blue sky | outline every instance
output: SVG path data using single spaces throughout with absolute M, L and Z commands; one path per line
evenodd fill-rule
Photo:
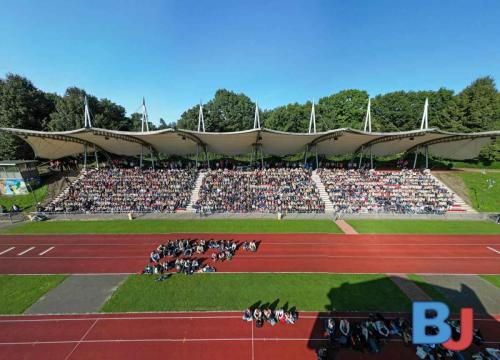
M 500 0 L 430 0 L 412 1 L 398 0 L 286 1 L 166 0 L 134 1 L 0 0 L 0 77 L 8 72 L 19 73 L 29 78 L 41 89 L 62 94 L 69 85 L 81 87 L 100 98 L 106 97 L 124 106 L 129 113 L 139 110 L 142 97 L 146 98 L 151 119 L 156 122 L 161 116 L 168 121 L 176 121 L 184 110 L 202 100 L 207 102 L 218 88 L 224 88 L 245 93 L 266 109 L 291 102 L 303 102 L 349 88 L 365 89 L 372 95 L 397 90 L 436 89 L 442 86 L 459 91 L 479 76 L 490 75 L 500 82 Z

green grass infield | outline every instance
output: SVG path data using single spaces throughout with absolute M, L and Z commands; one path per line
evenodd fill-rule
M 482 278 L 487 281 L 494 285 L 498 288 L 500 289 L 500 275 L 481 275 Z
M 33 304 L 41 297 L 50 290 L 62 282 L 67 277 L 63 275 L 0 275 L 0 314 L 21 314 Z
M 469 220 L 465 221 L 453 220 L 348 220 L 348 222 L 354 229 L 360 233 L 367 233 L 382 234 L 386 233 L 413 234 L 500 234 L 500 226 L 491 221 L 475 221 Z
M 98 233 L 102 234 L 139 233 L 340 233 L 341 231 L 332 220 L 280 220 L 254 219 L 204 220 L 138 220 L 80 221 L 76 220 L 70 221 L 55 221 L 26 223 L 10 227 L 3 230 L 3 234 L 81 234 Z
M 392 281 L 384 275 L 332 274 L 261 274 L 195 274 L 191 276 L 176 274 L 161 282 L 155 281 L 159 276 L 147 275 L 131 275 L 103 307 L 102 311 L 107 312 L 185 311 L 196 311 L 243 310 L 248 307 L 269 304 L 290 309 L 294 306 L 297 310 L 308 311 L 323 311 L 327 310 L 348 311 L 408 311 L 412 308 L 410 301 Z

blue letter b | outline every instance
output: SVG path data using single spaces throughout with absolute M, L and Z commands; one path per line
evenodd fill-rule
M 445 322 L 449 315 L 449 309 L 446 304 L 439 302 L 413 302 L 413 344 L 439 344 L 447 341 L 451 336 L 451 329 L 449 325 L 445 323 Z M 426 328 L 430 327 L 433 327 L 437 329 L 437 333 L 434 335 L 426 335 Z M 432 318 L 426 318 L 426 312 L 431 311 L 436 312 L 436 316 Z

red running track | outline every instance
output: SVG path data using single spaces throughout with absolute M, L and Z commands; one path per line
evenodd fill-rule
M 500 274 L 500 235 L 351 235 L 329 234 L 167 234 L 162 235 L 88 235 L 0 236 L 0 273 L 9 274 L 101 273 L 136 273 L 141 271 L 148 262 L 150 251 L 156 248 L 159 243 L 178 238 L 207 239 L 258 240 L 260 244 L 256 254 L 239 250 L 232 261 L 214 264 L 219 272 L 326 272 L 349 273 L 405 273 Z M 202 256 L 209 258 L 210 252 Z
M 74 360 L 83 359 L 115 359 L 119 360 L 164 358 L 171 359 L 204 359 L 217 360 L 240 359 L 257 360 L 280 359 L 316 359 L 314 350 L 326 343 L 322 328 L 326 314 L 306 312 L 300 313 L 299 319 L 295 325 L 286 325 L 278 324 L 273 327 L 267 324 L 262 328 L 255 328 L 254 323 L 241 321 L 241 313 L 227 312 L 200 312 L 196 313 L 115 314 L 97 314 L 62 316 L 6 316 L 0 318 L 0 359 Z M 381 347 L 381 359 L 416 359 L 415 350 L 411 347 L 404 347 L 399 339 L 393 339 Z M 500 323 L 493 318 L 481 318 L 475 320 L 475 326 L 480 328 L 486 340 L 485 346 L 495 347 L 500 344 Z M 341 356 L 342 360 L 371 359 L 373 354 L 361 354 L 349 349 L 344 349 Z M 356 322 L 366 318 L 366 314 L 358 313 L 337 313 L 332 316 L 338 318 L 342 316 Z M 388 318 L 395 315 L 385 314 Z

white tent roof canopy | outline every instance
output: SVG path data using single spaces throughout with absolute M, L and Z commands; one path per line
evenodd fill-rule
M 477 157 L 484 146 L 500 136 L 500 131 L 494 131 L 475 133 L 455 133 L 432 129 L 424 129 L 411 131 L 382 133 L 378 132 L 367 132 L 346 128 L 337 129 L 319 133 L 291 133 L 262 128 L 237 132 L 219 133 L 174 129 L 140 132 L 116 131 L 89 127 L 71 131 L 57 132 L 47 132 L 8 128 L 0 128 L 0 132 L 8 133 L 18 136 L 29 144 L 38 158 L 56 159 L 71 155 L 83 154 L 85 145 L 87 145 L 87 151 L 99 150 L 114 154 L 132 156 L 143 154 L 158 153 L 181 155 L 195 154 L 199 150 L 231 156 L 249 154 L 256 146 L 266 154 L 281 156 L 298 153 L 308 149 L 322 155 L 334 155 L 362 153 L 383 156 L 412 151 L 424 151 L 427 146 L 429 153 L 439 157 L 457 160 L 471 159 Z

